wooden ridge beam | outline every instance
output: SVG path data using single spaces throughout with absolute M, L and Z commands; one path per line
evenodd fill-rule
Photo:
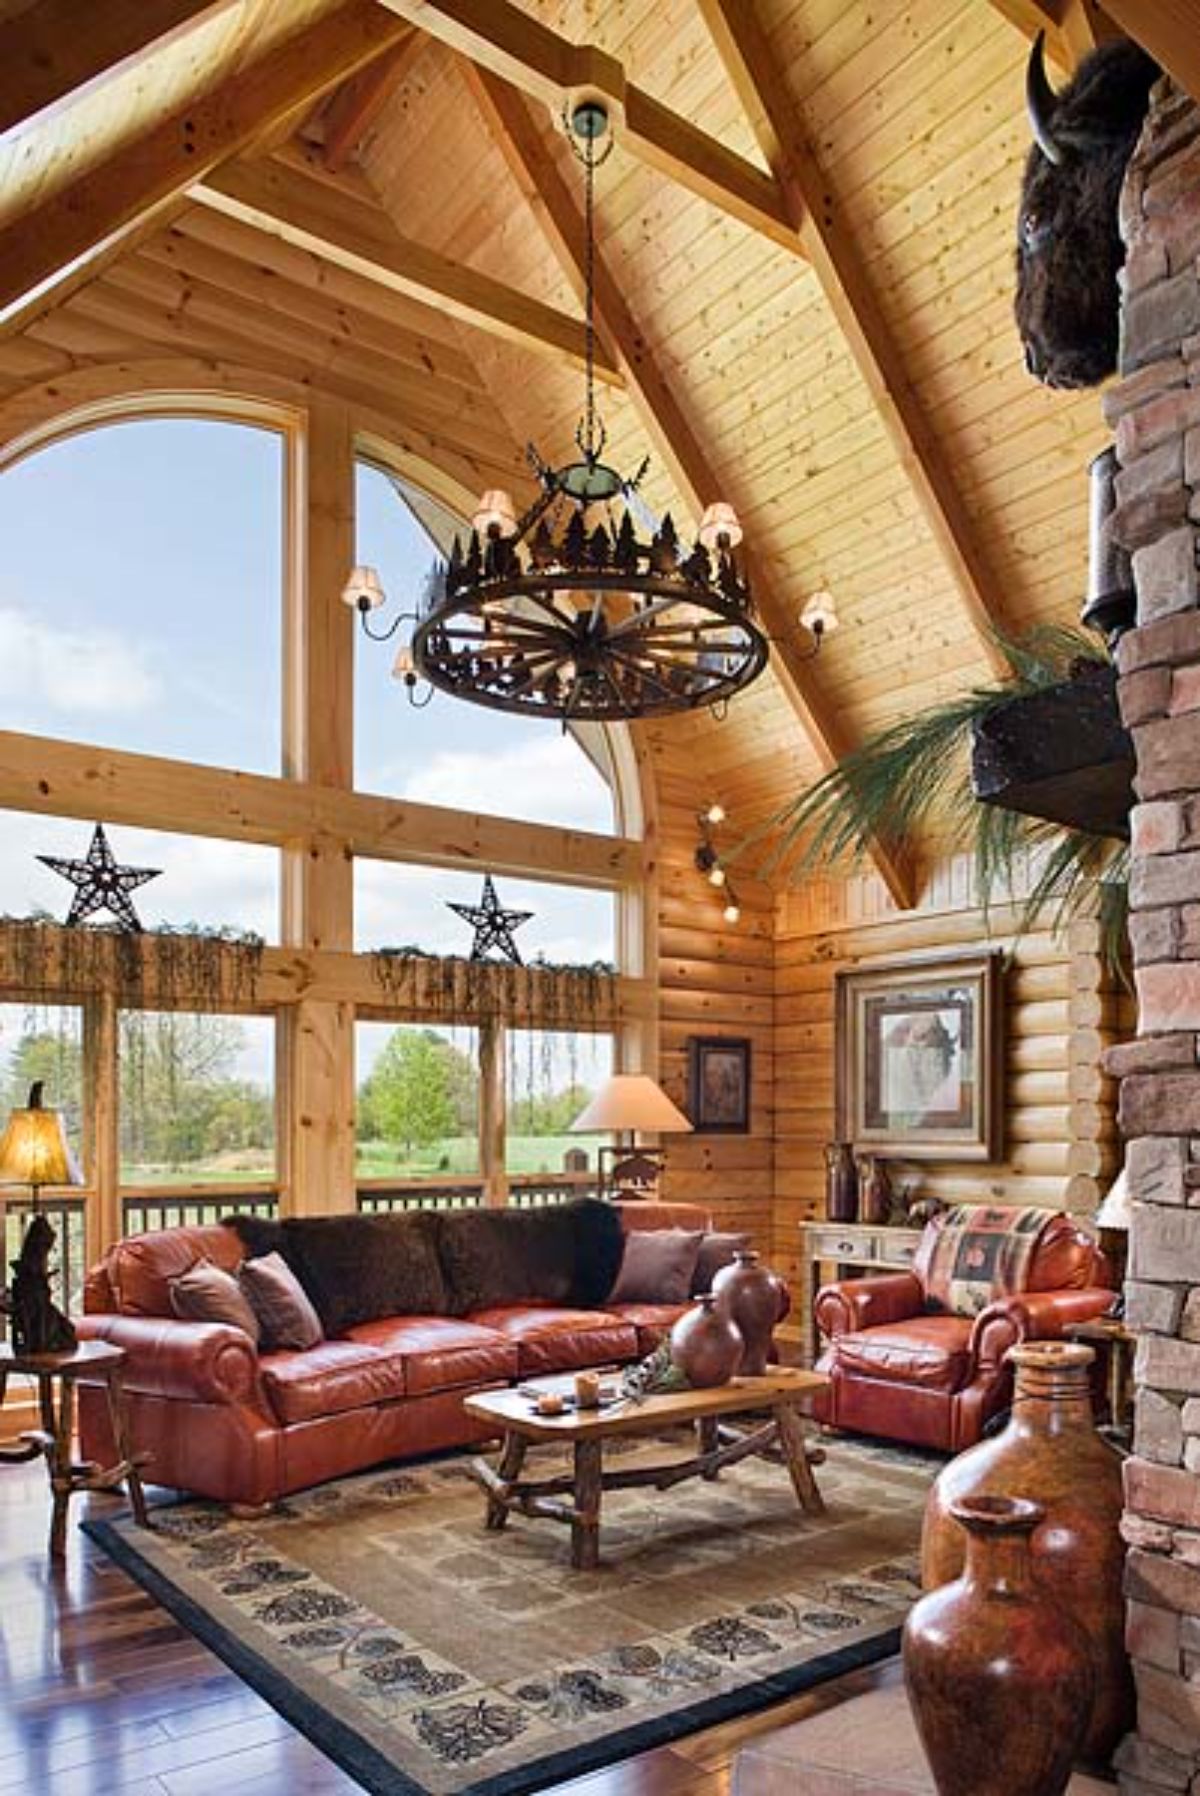
M 1105 0 L 1105 11 L 1133 39 L 1158 61 L 1179 86 L 1200 103 L 1200 11 L 1195 0 Z
M 763 151 L 773 169 L 827 301 L 898 456 L 926 524 L 939 547 L 992 671 L 1004 674 L 1009 664 L 995 637 L 1008 629 L 1005 598 L 976 540 L 972 524 L 934 430 L 909 379 L 903 357 L 890 332 L 859 257 L 851 231 L 843 221 L 807 138 L 795 103 L 761 25 L 756 0 L 699 0 L 700 8 Z
M 705 506 L 723 495 L 723 486 L 602 255 L 597 252 L 594 269 L 597 322 L 613 348 L 628 391 L 679 492 L 698 519 Z M 569 279 L 581 290 L 583 281 L 584 229 L 582 217 L 535 119 L 518 91 L 488 71 L 474 66 L 467 72 L 473 95 Z M 823 768 L 830 769 L 850 747 L 833 711 L 819 691 L 812 669 L 797 652 L 795 622 L 761 564 L 748 555 L 746 561 L 759 611 L 772 640 L 772 665 L 783 690 Z M 882 845 L 875 844 L 872 856 L 893 898 L 904 908 L 915 902 L 910 871 Z
M 642 860 L 642 844 L 630 839 L 458 811 L 301 781 L 189 764 L 171 759 L 97 748 L 18 732 L 0 731 L 0 808 L 279 846 L 303 839 L 338 843 L 357 856 L 429 866 L 464 868 L 592 888 L 613 889 L 639 880 Z
M 233 5 L 236 0 L 96 0 L 81 6 L 78 0 L 35 0 L 14 14 L 0 18 L 0 64 L 5 72 L 0 97 L 0 134 L 10 130 L 93 81 L 112 72 L 173 32 L 184 30 Z
M 776 180 L 626 79 L 622 63 L 593 46 L 571 42 L 508 0 L 382 0 L 389 9 L 471 61 L 558 112 L 573 92 L 601 92 L 618 124 L 621 145 L 633 155 L 744 224 L 797 255 L 803 251 Z
M 425 49 L 425 37 L 414 29 L 392 51 L 378 59 L 343 85 L 330 101 L 324 120 L 323 157 L 326 168 L 336 174 L 355 157 L 363 139 Z
M 193 197 L 205 205 L 448 315 L 524 348 L 584 366 L 587 349 L 583 322 L 400 235 L 382 206 L 286 163 L 230 164 L 214 170 L 193 189 Z M 621 384 L 613 358 L 602 347 L 597 358 L 597 377 L 610 383 Z
M 306 30 L 282 39 L 209 91 L 201 91 L 141 134 L 126 139 L 90 164 L 84 157 L 66 182 L 42 193 L 14 194 L 0 215 L 0 328 L 10 333 L 15 318 L 28 323 L 27 304 L 52 294 L 58 281 L 76 278 L 131 231 L 139 230 L 177 204 L 188 188 L 225 160 L 247 149 L 272 127 L 347 78 L 404 35 L 404 26 L 373 0 L 341 0 Z

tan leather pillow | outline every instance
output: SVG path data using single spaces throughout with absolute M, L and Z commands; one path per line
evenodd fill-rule
M 170 1301 L 175 1315 L 182 1319 L 226 1324 L 243 1330 L 257 1346 L 260 1336 L 260 1326 L 254 1311 L 232 1273 L 201 1258 L 181 1275 L 169 1281 Z
M 318 1314 L 299 1281 L 279 1253 L 274 1252 L 247 1260 L 240 1269 L 239 1286 L 252 1307 L 261 1330 L 261 1345 L 264 1350 L 305 1350 L 321 1344 L 325 1337 Z

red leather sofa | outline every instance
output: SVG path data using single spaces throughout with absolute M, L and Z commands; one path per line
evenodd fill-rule
M 975 1317 L 933 1312 L 927 1300 L 926 1278 L 942 1218 L 932 1219 L 923 1233 L 911 1272 L 873 1276 L 825 1286 L 815 1300 L 815 1319 L 827 1343 L 817 1367 L 830 1375 L 830 1391 L 814 1403 L 814 1415 L 836 1427 L 957 1453 L 978 1441 L 988 1420 L 1011 1401 L 1012 1373 L 1005 1360 L 1009 1348 L 1027 1339 L 1059 1337 L 1068 1325 L 1104 1314 L 1112 1303 L 1111 1270 L 1094 1238 L 1066 1214 L 1056 1214 L 1044 1227 L 1030 1261 L 1024 1289 L 1016 1295 L 996 1296 Z
M 173 1315 L 168 1284 L 202 1257 L 233 1271 L 245 1252 L 237 1235 L 224 1225 L 149 1232 L 120 1242 L 87 1277 L 79 1336 L 114 1342 L 128 1353 L 125 1377 L 132 1441 L 148 1458 L 149 1481 L 251 1509 L 295 1491 L 385 1461 L 464 1445 L 483 1437 L 461 1407 L 463 1396 L 530 1376 L 635 1360 L 652 1350 L 681 1312 L 679 1305 L 624 1304 L 598 1309 L 568 1308 L 532 1299 L 465 1315 L 405 1315 L 365 1322 L 305 1352 L 259 1353 L 242 1330 L 227 1325 L 179 1320 Z M 640 1203 L 620 1206 L 623 1229 L 711 1227 L 708 1211 L 692 1205 Z M 113 1449 L 102 1390 L 80 1385 L 80 1439 L 85 1458 L 111 1464 Z

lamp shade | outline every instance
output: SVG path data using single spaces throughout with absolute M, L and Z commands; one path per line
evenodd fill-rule
M 672 1133 L 690 1132 L 693 1126 L 652 1079 L 643 1074 L 617 1074 L 611 1076 L 571 1124 L 571 1131 L 579 1133 L 621 1131 Z
M 377 570 L 364 564 L 354 567 L 340 595 L 347 606 L 364 612 L 378 609 L 387 601 Z
M 1132 1221 L 1132 1205 L 1129 1191 L 1126 1171 L 1123 1167 L 1105 1197 L 1095 1218 L 1097 1228 L 1117 1231 L 1128 1231 Z
M 25 1184 L 33 1187 L 83 1184 L 82 1174 L 67 1142 L 61 1114 L 42 1105 L 42 1082 L 38 1081 L 31 1088 L 27 1108 L 14 1110 L 0 1139 L 0 1184 Z
M 832 596 L 828 591 L 821 591 L 812 595 L 805 604 L 800 614 L 799 623 L 814 635 L 831 634 L 838 628 L 838 619 Z

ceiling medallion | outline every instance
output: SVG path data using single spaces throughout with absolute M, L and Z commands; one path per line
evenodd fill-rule
M 569 120 L 569 139 L 585 170 L 586 408 L 575 436 L 580 458 L 556 469 L 528 450 L 541 492 L 519 517 L 508 493 L 493 489 L 482 496 L 465 549 L 457 538 L 447 563 L 436 566 L 411 641 L 395 664 L 411 690 L 417 677 L 448 694 L 493 708 L 573 722 L 637 719 L 725 704 L 763 671 L 768 641 L 754 619 L 749 581 L 734 555 L 743 533 L 732 506 L 709 504 L 692 548 L 682 546 L 669 513 L 647 536 L 638 535 L 631 509 L 648 463 L 627 479 L 603 461 L 607 435 L 596 406 L 594 356 L 594 175 L 612 148 L 606 108 L 591 99 L 576 106 Z M 384 601 L 378 585 L 359 577 L 342 596 L 357 609 L 370 636 L 369 613 Z

